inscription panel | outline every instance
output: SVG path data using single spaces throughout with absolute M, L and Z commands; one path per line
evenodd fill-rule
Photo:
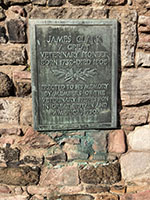
M 117 24 L 116 20 L 34 20 L 30 20 L 31 59 L 32 79 L 33 108 L 34 122 L 34 128 L 39 131 L 48 130 L 91 129 L 109 128 L 116 127 L 117 121 L 117 115 L 116 111 L 117 105 Z

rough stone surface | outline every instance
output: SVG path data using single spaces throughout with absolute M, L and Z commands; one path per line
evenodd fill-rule
M 127 194 L 121 197 L 120 200 L 149 200 L 150 198 L 150 190 L 147 191 L 139 192 L 135 194 Z
M 122 194 L 124 194 L 126 191 L 126 186 L 122 185 L 113 185 L 110 190 L 111 193 Z
M 51 163 L 49 164 L 55 165 L 61 162 L 65 162 L 67 159 L 66 154 L 62 152 L 62 153 L 55 154 L 47 156 L 46 159 L 47 160 Z
M 87 5 L 91 4 L 91 1 L 89 0 L 69 0 L 69 4 L 70 3 L 77 6 L 82 5 Z
M 89 193 L 97 193 L 108 192 L 110 190 L 109 186 L 95 185 L 88 185 L 86 188 L 86 192 Z
M 17 14 L 22 17 L 26 17 L 26 13 L 25 9 L 20 6 L 12 6 L 11 5 L 10 10 L 16 14 Z
M 141 107 L 126 107 L 121 110 L 120 115 L 120 121 L 121 125 L 126 125 L 131 126 L 144 124 L 148 122 L 149 110 L 150 110 L 149 107 L 145 106 Z
M 45 19 L 49 18 L 56 19 L 69 19 L 67 18 L 74 19 L 79 19 L 79 18 L 83 19 L 88 18 L 90 19 L 107 18 L 108 14 L 108 9 L 103 9 L 83 8 L 69 8 L 71 9 L 63 8 L 50 8 L 45 10 L 40 8 L 34 8 L 29 15 L 30 18 L 35 18 L 33 19 L 41 18 Z
M 66 0 L 48 0 L 48 6 L 60 6 L 64 4 L 65 4 Z
M 150 76 L 150 70 L 148 69 L 129 69 L 129 70 L 122 72 L 122 76 L 120 85 L 121 89 L 121 95 L 122 105 L 136 105 L 148 102 L 150 99 L 150 84 L 149 80 Z
M 120 161 L 121 167 L 122 178 L 126 180 L 125 181 L 146 180 L 150 179 L 150 172 L 149 174 L 150 168 L 150 164 L 149 166 L 150 160 L 150 153 L 148 152 L 129 152 L 121 157 Z
M 108 0 L 107 3 L 107 5 L 120 5 L 124 4 L 126 0 Z
M 6 18 L 5 12 L 4 11 L 2 7 L 0 5 L 0 20 L 2 20 Z
M 40 184 L 42 186 L 47 186 L 52 184 L 55 185 L 61 185 L 65 186 L 66 185 L 71 186 L 75 186 L 79 184 L 79 182 L 78 171 L 77 166 L 64 166 L 64 167 L 48 169 L 45 168 L 41 173 Z
M 103 194 L 97 195 L 98 196 L 94 199 L 97 200 L 118 200 L 118 196 L 112 194 L 106 193 L 107 194 Z
M 3 136 L 1 137 L 0 138 L 0 147 L 3 147 L 1 148 L 6 147 L 9 145 L 10 146 L 14 144 L 15 142 L 15 138 L 12 136 Z M 6 166 L 5 164 L 4 166 Z M 3 166 L 2 165 L 2 167 L 3 167 Z
M 122 59 L 121 59 L 123 68 L 124 67 L 131 66 L 135 65 L 134 64 L 135 51 L 136 43 L 137 33 L 136 28 L 137 12 L 134 10 L 127 10 L 123 12 L 122 11 L 121 18 L 122 16 L 121 24 L 122 28 L 121 33 L 121 53 Z
M 82 185 L 74 186 L 66 186 L 58 187 L 54 185 L 45 186 L 41 187 L 42 186 L 37 186 L 31 185 L 33 186 L 28 186 L 27 189 L 28 193 L 32 195 L 36 194 L 37 195 L 50 195 L 51 193 L 51 196 L 55 196 L 59 194 L 61 195 L 70 194 L 75 194 L 79 192 L 82 192 L 84 188 L 83 187 Z
M 114 163 L 111 163 L 107 165 L 99 165 L 96 167 L 95 167 L 91 165 L 84 167 L 83 165 L 83 169 L 81 166 L 80 173 L 80 178 L 82 182 L 90 184 L 112 184 L 117 182 L 121 180 L 120 166 L 118 162 Z
M 6 184 L 9 185 L 23 185 L 21 186 L 37 184 L 39 180 L 39 168 L 33 169 L 27 166 L 26 167 L 10 168 L 12 167 L 4 168 L 0 168 L 0 183 Z
M 140 34 L 139 37 L 139 42 L 146 42 L 144 43 L 150 42 L 150 35 L 144 34 Z M 149 30 L 145 28 L 144 29 L 144 30 L 142 28 L 142 31 L 145 31 L 149 32 L 150 28 L 149 26 Z
M 77 185 L 79 186 L 64 186 L 59 189 L 59 193 L 62 195 L 63 194 L 75 194 L 83 191 L 84 189 L 82 185 Z
M 15 148 L 15 149 L 5 147 L 7 148 L 3 149 L 1 149 L 1 152 L 3 150 L 4 152 L 4 159 L 7 165 L 8 166 L 9 166 L 13 165 L 19 161 L 20 153 L 19 149 Z
M 4 26 L 0 26 L 0 43 L 6 43 L 7 41 L 6 30 Z
M 4 46 L 0 46 L 0 62 L 1 66 L 3 64 L 19 64 L 21 65 L 25 64 L 26 58 L 25 52 L 25 48 L 24 47 L 19 45 L 20 46 L 12 45 L 6 45 Z
M 9 41 L 12 43 L 25 43 L 26 41 L 26 27 L 24 21 L 17 19 L 9 19 L 11 20 L 7 21 L 7 26 L 9 38 Z
M 147 26 L 150 26 L 150 16 L 145 16 L 141 15 L 143 16 L 139 16 L 138 21 L 139 24 L 145 26 L 143 25 Z
M 29 195 L 27 194 L 25 195 L 2 195 L 0 196 L 0 200 L 29 200 Z
M 109 134 L 108 143 L 108 151 L 112 153 L 124 153 L 126 149 L 125 140 L 125 135 L 123 131 L 121 130 L 116 130 L 114 131 Z
M 15 84 L 15 91 L 16 89 L 15 93 L 16 91 L 16 96 L 21 97 L 27 96 L 31 94 L 31 83 L 29 82 L 15 82 L 14 86 Z
M 137 52 L 136 55 L 136 65 L 139 66 L 146 67 L 150 67 L 150 54 L 143 52 Z
M 11 79 L 10 80 L 9 76 L 1 72 L 0 73 L 0 97 L 5 97 L 9 96 L 13 94 L 13 83 Z
M 84 160 L 88 158 L 88 154 L 82 151 L 80 147 L 80 145 L 67 144 L 67 142 L 63 147 L 63 151 L 66 152 L 68 160 L 70 161 L 71 160 L 78 160 L 76 159 Z
M 131 182 L 133 183 L 131 183 L 127 186 L 126 193 L 136 193 L 142 191 L 150 190 L 150 185 L 148 184 L 149 185 L 145 184 L 138 184 Z
M 3 194 L 7 194 L 11 193 L 11 191 L 9 187 L 5 185 L 0 185 L 0 194 L 2 195 Z
M 32 4 L 39 5 L 46 5 L 46 0 L 31 0 L 32 2 Z
M 139 50 L 140 49 L 144 49 L 146 51 L 150 51 L 150 42 L 138 42 L 137 46 Z
M 78 194 L 74 195 L 67 195 L 54 197 L 50 198 L 50 200 L 54 200 L 58 199 L 65 200 L 94 200 L 94 197 L 90 195 L 81 194 Z
M 19 118 L 20 108 L 20 104 L 18 102 L 14 101 L 0 99 L 0 123 L 9 123 L 14 125 L 19 123 Z
M 92 147 L 95 152 L 95 153 L 104 152 L 106 153 L 107 149 L 107 139 L 109 131 L 104 131 L 104 130 L 102 131 L 94 131 L 96 132 L 92 131 L 88 131 L 86 132 L 86 136 L 89 137 L 90 140 L 92 140 Z
M 140 26 L 138 29 L 139 32 L 141 33 L 149 33 L 150 29 L 150 26 L 145 26 L 147 27 L 143 26 Z M 141 34 L 139 40 L 141 38 L 142 39 L 141 35 L 142 36 Z M 144 35 L 146 34 L 142 34 Z
M 36 195 L 34 194 L 39 195 L 45 194 L 44 195 L 52 194 L 52 195 L 56 193 L 58 194 L 58 190 L 59 190 L 56 186 L 52 185 L 48 186 L 44 186 L 42 187 L 38 185 L 39 186 L 35 185 L 31 185 L 27 187 L 27 192 L 32 195 Z
M 18 4 L 30 3 L 32 1 L 30 0 L 4 0 L 4 3 L 7 4 L 11 5 Z
M 40 195 L 35 195 L 31 197 L 30 200 L 44 200 L 44 197 Z
M 28 100 L 24 102 L 24 107 L 23 105 L 22 110 L 20 114 L 21 115 L 20 118 L 20 122 L 22 125 L 26 125 L 31 126 L 32 124 L 32 119 L 33 121 L 32 116 L 32 105 L 31 98 L 28 98 Z
M 128 137 L 128 142 L 131 147 L 133 150 L 142 151 L 150 150 L 150 126 L 148 125 L 142 127 L 138 127 L 134 130 L 136 131 L 131 132 L 128 136 L 127 139 Z
M 34 148 L 47 148 L 53 146 L 55 144 L 56 144 L 50 137 L 44 134 L 39 133 L 33 130 L 33 128 L 28 128 L 25 134 L 21 139 L 19 142 L 19 144 L 28 146 Z
M 31 72 L 25 71 L 14 71 L 13 74 L 13 80 L 16 81 L 23 81 L 21 82 L 26 81 L 31 81 Z
M 32 164 L 30 165 L 38 165 L 36 166 L 42 165 L 43 161 L 43 157 L 39 157 L 33 156 L 27 155 L 29 156 L 25 156 L 23 160 L 23 163 L 28 165 Z

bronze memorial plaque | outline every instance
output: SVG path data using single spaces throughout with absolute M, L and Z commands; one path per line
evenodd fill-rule
M 117 20 L 39 20 L 35 20 L 30 20 L 30 35 L 31 57 L 32 83 L 33 106 L 34 128 L 39 131 L 63 130 L 80 129 L 99 129 L 112 128 L 117 126 L 117 79 L 118 63 L 117 40 Z

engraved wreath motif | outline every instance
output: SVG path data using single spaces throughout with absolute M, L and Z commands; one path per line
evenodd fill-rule
M 65 82 L 72 81 L 76 81 L 81 80 L 86 81 L 86 79 L 90 78 L 95 76 L 96 72 L 96 71 L 97 70 L 88 68 L 82 69 L 81 68 L 76 70 L 75 72 L 72 67 L 69 71 L 64 69 L 61 69 L 57 70 L 57 69 L 51 71 L 55 74 L 53 75 L 57 76 L 59 78 L 63 78 Z

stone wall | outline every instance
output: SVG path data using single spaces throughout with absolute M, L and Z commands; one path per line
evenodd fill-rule
M 150 0 L 39 0 L 0 0 L 0 200 L 102 200 L 150 200 L 150 128 L 149 124 L 150 120 L 150 68 Z M 118 71 L 119 75 L 118 90 L 118 129 L 114 130 L 100 130 L 53 132 L 45 134 L 34 131 L 32 127 L 32 106 L 30 64 L 28 18 L 70 19 L 100 19 L 104 18 L 117 19 L 119 24 L 120 64 Z

